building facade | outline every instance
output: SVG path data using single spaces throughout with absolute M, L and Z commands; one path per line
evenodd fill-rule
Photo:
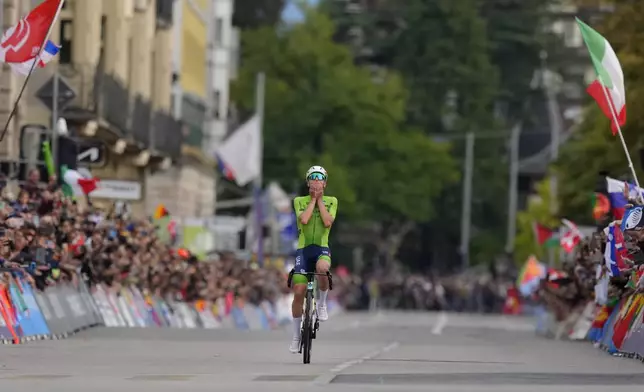
M 230 80 L 236 73 L 236 63 L 230 59 L 235 59 L 239 40 L 237 32 L 232 26 L 233 0 L 174 0 L 173 52 L 171 64 L 173 75 L 172 98 L 172 115 L 184 124 L 184 144 L 182 148 L 182 157 L 177 166 L 151 179 L 151 189 L 155 198 L 164 203 L 171 212 L 183 217 L 206 217 L 214 214 L 216 198 L 217 175 L 214 154 L 217 145 L 227 133 L 228 123 L 228 88 Z M 168 198 L 171 193 L 178 196 Z M 164 196 L 169 200 L 163 201 Z
M 26 128 L 37 130 L 52 140 L 56 156 L 58 151 L 69 151 L 69 141 L 74 145 L 71 154 L 56 163 L 86 166 L 109 189 L 102 189 L 92 198 L 98 206 L 120 200 L 129 202 L 135 215 L 150 215 L 160 202 L 174 215 L 188 217 L 212 216 L 216 197 L 216 167 L 213 155 L 217 145 L 227 135 L 229 126 L 228 85 L 235 73 L 239 34 L 232 26 L 233 0 L 66 0 L 61 14 L 50 38 L 63 47 L 53 63 L 32 75 L 5 139 L 0 145 L 0 162 L 3 174 L 17 174 L 22 159 L 20 144 Z M 4 64 L 0 72 L 0 120 L 6 121 L 24 78 L 16 75 Z M 14 24 L 41 0 L 1 0 L 3 30 Z M 69 137 L 52 137 L 56 117 L 66 119 Z M 77 158 L 97 146 L 101 156 L 95 160 Z M 58 105 L 53 105 L 54 89 L 58 92 Z
M 67 0 L 50 38 L 62 46 L 60 53 L 45 69 L 38 69 L 30 79 L 20 104 L 18 115 L 7 138 L 12 140 L 2 152 L 3 161 L 20 158 L 20 148 L 10 149 L 25 136 L 25 129 L 44 128 L 52 142 L 56 163 L 71 166 L 87 166 L 93 175 L 101 179 L 102 187 L 92 198 L 97 206 L 106 206 L 118 200 L 129 202 L 133 213 L 143 215 L 148 208 L 146 178 L 178 161 L 181 157 L 182 129 L 171 113 L 172 0 Z M 10 88 L 2 90 L 0 117 L 7 117 L 6 109 L 12 104 L 24 79 L 14 75 L 4 65 L 0 82 Z M 4 29 L 14 24 L 40 1 L 34 0 L 3 0 Z M 51 130 L 59 117 L 66 121 L 69 137 L 54 137 Z M 100 152 L 82 160 L 79 156 L 94 149 Z

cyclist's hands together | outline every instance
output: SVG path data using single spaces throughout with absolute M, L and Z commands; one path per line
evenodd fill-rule
M 322 186 L 316 184 L 312 184 L 309 188 L 310 196 L 311 194 L 312 199 L 317 200 L 321 199 L 323 195 L 323 190 Z

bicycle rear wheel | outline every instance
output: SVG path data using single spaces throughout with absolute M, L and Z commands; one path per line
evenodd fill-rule
M 311 291 L 307 291 L 306 299 L 305 314 L 304 324 L 302 337 L 303 347 L 303 364 L 309 364 L 311 359 L 311 354 L 313 335 L 312 309 L 312 304 L 313 300 Z

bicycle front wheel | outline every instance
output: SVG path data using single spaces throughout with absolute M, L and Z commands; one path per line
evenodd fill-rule
M 307 291 L 305 311 L 305 315 L 303 331 L 302 335 L 303 349 L 303 364 L 309 364 L 311 359 L 311 354 L 313 335 L 312 305 L 313 300 L 311 291 Z

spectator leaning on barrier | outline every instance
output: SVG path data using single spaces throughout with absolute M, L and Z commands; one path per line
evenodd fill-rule
M 555 315 L 556 320 L 561 322 L 557 339 L 578 320 L 584 307 L 589 303 L 598 302 L 597 312 L 606 311 L 622 300 L 635 294 L 644 292 L 644 210 L 644 206 L 640 200 L 629 199 L 630 204 L 626 206 L 626 211 L 622 220 L 603 220 L 605 224 L 590 238 L 582 241 L 577 247 L 574 262 L 564 266 L 565 279 L 560 279 L 554 288 L 546 278 L 542 281 L 538 294 L 542 301 Z M 628 186 L 623 195 L 628 196 Z

